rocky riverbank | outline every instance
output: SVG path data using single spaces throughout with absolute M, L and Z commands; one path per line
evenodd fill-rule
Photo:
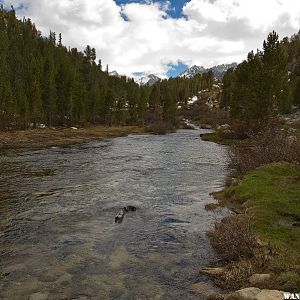
M 211 296 L 211 299 L 251 299 L 255 300 L 264 299 L 284 299 L 284 293 L 297 293 L 300 289 L 300 255 L 300 237 L 299 232 L 300 208 L 299 204 L 300 186 L 300 165 L 282 162 L 262 166 L 248 173 L 220 192 L 213 194 L 219 203 L 212 205 L 209 209 L 219 206 L 227 206 L 233 210 L 233 215 L 222 220 L 209 235 L 211 243 L 218 252 L 223 260 L 224 267 L 200 270 L 213 278 L 216 284 L 229 291 L 229 294 Z

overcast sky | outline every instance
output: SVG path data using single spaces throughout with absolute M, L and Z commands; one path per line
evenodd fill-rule
M 88 44 L 96 48 L 98 57 L 102 59 L 103 64 L 108 64 L 111 71 L 116 69 L 119 73 L 130 75 L 141 72 L 152 73 L 162 76 L 175 74 L 184 65 L 201 65 L 208 67 L 218 64 L 242 61 L 250 50 L 260 48 L 268 33 L 274 29 L 282 38 L 298 32 L 300 28 L 300 0 L 175 0 L 171 1 L 105 0 L 0 0 L 6 6 L 14 5 L 19 17 L 30 17 L 44 35 L 48 35 L 50 29 L 58 33 L 62 33 L 64 45 L 77 47 L 81 50 Z

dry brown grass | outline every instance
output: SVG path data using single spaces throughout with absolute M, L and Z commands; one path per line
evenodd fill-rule
M 217 283 L 222 286 L 226 286 L 226 289 L 233 290 L 238 289 L 247 285 L 249 277 L 255 272 L 256 266 L 255 268 L 255 263 L 253 259 L 249 260 L 240 260 L 231 264 L 231 265 L 227 266 L 226 270 L 223 275 L 219 278 L 217 279 Z
M 134 133 L 143 133 L 145 129 L 133 126 L 115 127 L 95 126 L 84 128 L 80 128 L 76 130 L 69 128 L 64 129 L 62 128 L 33 129 L 21 131 L 16 131 L 0 132 L 0 150 L 8 149 L 29 148 L 41 148 L 73 144 L 95 140 L 103 138 L 108 138 L 122 136 Z

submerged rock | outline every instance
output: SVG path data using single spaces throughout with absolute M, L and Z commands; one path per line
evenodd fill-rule
M 132 211 L 136 211 L 136 207 L 132 206 L 126 206 L 128 207 L 124 208 L 126 211 L 127 212 Z
M 44 293 L 37 292 L 39 293 L 32 294 L 29 298 L 29 300 L 47 300 L 48 298 L 48 294 Z
M 252 287 L 248 287 L 250 288 L 245 288 L 237 291 L 225 296 L 226 300 L 232 300 L 236 299 L 241 300 L 280 300 L 284 299 L 284 293 L 283 291 L 273 290 L 262 290 L 258 288 Z
M 211 297 L 216 295 L 216 293 L 210 285 L 206 283 L 202 282 L 198 282 L 198 283 L 193 284 L 190 286 L 190 290 L 195 293 L 207 297 Z

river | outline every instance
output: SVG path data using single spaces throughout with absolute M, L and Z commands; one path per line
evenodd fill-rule
M 1 168 L 0 173 L 0 271 L 2 275 L 0 282 L 0 299 L 203 299 L 189 290 L 192 283 L 210 280 L 199 275 L 199 269 L 217 258 L 205 234 L 213 226 L 216 220 L 222 218 L 225 212 L 214 213 L 205 210 L 204 205 L 213 201 L 209 193 L 222 187 L 227 173 L 227 148 L 213 143 L 201 141 L 198 135 L 206 130 L 181 130 L 164 136 L 136 135 L 64 147 L 7 153 L 0 155 Z M 136 206 L 138 210 L 126 214 L 121 224 L 116 224 L 114 218 L 119 209 L 128 205 Z

